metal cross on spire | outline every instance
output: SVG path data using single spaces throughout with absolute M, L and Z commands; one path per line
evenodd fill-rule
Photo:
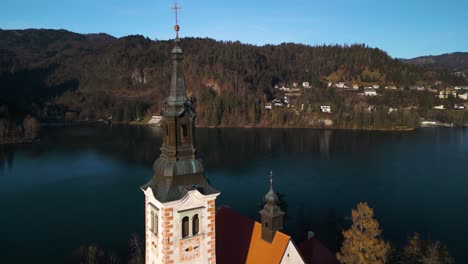
M 176 39 L 180 38 L 179 37 L 178 33 L 180 29 L 180 27 L 178 23 L 178 11 L 182 8 L 178 5 L 178 1 L 176 0 L 175 1 L 175 3 L 173 7 L 172 6 L 172 10 L 174 10 L 175 14 L 175 19 L 176 25 L 175 23 L 174 29 L 176 32 Z

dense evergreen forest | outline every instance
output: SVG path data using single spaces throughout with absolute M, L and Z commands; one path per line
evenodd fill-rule
M 382 91 L 380 96 L 373 98 L 364 98 L 356 93 L 342 92 L 327 87 L 328 82 L 344 82 L 355 83 L 361 86 L 374 84 L 399 86 L 408 88 L 413 85 L 424 85 L 441 87 L 466 84 L 465 78 L 443 69 L 404 63 L 387 55 L 384 51 L 361 44 L 347 46 L 335 45 L 313 46 L 289 43 L 278 45 L 255 46 L 234 42 L 226 42 L 197 38 L 184 38 L 181 42 L 185 52 L 185 76 L 189 97 L 195 102 L 198 113 L 197 124 L 201 126 L 225 126 L 322 127 L 329 118 L 337 128 L 392 129 L 396 127 L 408 128 L 416 126 L 421 116 L 450 121 L 456 119 L 459 124 L 467 123 L 468 117 L 467 113 L 434 112 L 431 107 L 441 102 L 434 95 L 427 92 L 418 93 L 410 90 Z M 163 103 L 168 94 L 171 68 L 170 53 L 173 45 L 172 41 L 154 41 L 141 36 L 132 36 L 117 38 L 104 34 L 82 35 L 63 30 L 0 30 L 0 118 L 20 124 L 25 116 L 31 115 L 43 122 L 91 120 L 106 119 L 111 116 L 114 121 L 129 122 L 160 114 Z M 303 91 L 297 99 L 294 107 L 268 110 L 264 107 L 267 102 L 284 96 L 272 87 L 279 85 L 290 85 L 295 82 L 310 82 L 311 88 Z M 332 105 L 333 113 L 325 116 L 317 109 L 322 104 Z M 393 112 L 389 110 L 397 107 L 405 110 Z M 458 103 L 458 98 L 452 98 L 451 105 Z

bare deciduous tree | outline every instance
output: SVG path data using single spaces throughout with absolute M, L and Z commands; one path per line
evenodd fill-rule
M 130 240 L 131 258 L 129 262 L 131 264 L 144 264 L 145 258 L 144 248 L 140 239 L 137 234 L 133 234 Z

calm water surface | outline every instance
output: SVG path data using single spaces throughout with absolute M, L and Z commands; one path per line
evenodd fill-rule
M 467 243 L 468 201 L 468 129 L 430 129 L 413 132 L 371 132 L 264 129 L 199 129 L 197 136 L 199 153 L 207 168 L 206 178 L 221 192 L 216 205 L 228 205 L 237 211 L 256 219 L 262 197 L 268 190 L 268 172 L 273 169 L 275 189 L 283 195 L 287 208 L 286 231 L 297 240 L 303 239 L 307 231 L 311 230 L 332 249 L 336 248 L 335 238 L 339 229 L 348 225 L 351 210 L 358 202 L 367 201 L 373 209 L 384 230 L 384 237 L 396 244 L 400 244 L 414 231 L 446 243 L 457 263 L 468 263 Z M 128 241 L 132 233 L 144 234 L 144 198 L 139 186 L 147 182 L 152 175 L 151 165 L 159 153 L 161 137 L 159 129 L 146 127 L 93 126 L 83 127 L 47 128 L 40 143 L 18 146 L 0 146 L 0 253 L 3 263 L 23 263 L 30 262 L 67 263 L 71 261 L 74 250 L 85 244 L 95 243 L 105 250 L 115 250 L 126 261 L 128 249 Z

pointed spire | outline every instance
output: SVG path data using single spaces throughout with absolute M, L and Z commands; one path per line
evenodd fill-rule
M 169 97 L 168 97 L 166 102 L 169 108 L 166 114 L 171 115 L 177 115 L 184 109 L 184 105 L 186 105 L 188 100 L 186 93 L 186 89 L 182 66 L 184 57 L 183 54 L 184 54 L 183 50 L 180 46 L 179 32 L 180 28 L 178 24 L 178 10 L 180 10 L 180 5 L 179 7 L 176 0 L 173 9 L 175 11 L 176 25 L 173 27 L 176 33 L 176 37 L 174 43 L 174 47 L 172 50 L 172 73 L 170 91 Z
M 278 198 L 276 194 L 273 189 L 273 173 L 271 170 L 269 175 L 270 177 L 270 187 L 269 192 L 265 195 L 264 199 L 266 203 L 270 205 L 275 206 L 277 205 L 279 199 Z
M 175 46 L 172 51 L 172 74 L 171 81 L 170 92 L 169 96 L 167 100 L 168 106 L 175 106 L 182 107 L 187 101 L 186 89 L 185 84 L 184 76 L 182 67 L 183 61 L 183 51 L 179 44 L 179 39 L 176 39 Z

